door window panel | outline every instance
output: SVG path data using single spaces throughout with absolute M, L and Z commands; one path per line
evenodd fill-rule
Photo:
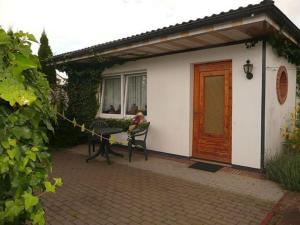
M 225 89 L 224 76 L 205 76 L 204 79 L 204 126 L 203 126 L 205 135 L 206 134 L 220 135 L 224 134 L 224 91 Z

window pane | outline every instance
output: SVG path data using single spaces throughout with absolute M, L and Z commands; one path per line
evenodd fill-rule
M 131 115 L 135 115 L 138 111 L 142 111 L 146 116 L 147 114 L 147 79 L 145 75 L 140 75 L 138 76 L 128 76 L 127 79 L 127 99 L 126 114 Z
M 204 132 L 207 134 L 213 134 L 220 135 L 224 133 L 224 76 L 209 76 L 204 78 Z
M 102 110 L 103 113 L 116 114 L 120 114 L 121 112 L 121 78 L 119 77 L 117 78 L 113 78 L 105 79 L 104 82 L 104 94 Z

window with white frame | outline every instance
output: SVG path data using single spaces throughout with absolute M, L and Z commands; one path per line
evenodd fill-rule
M 115 76 L 117 77 L 106 78 L 102 81 L 104 81 L 103 90 L 103 96 L 102 113 L 113 114 L 121 114 L 121 76 Z
M 147 79 L 146 72 L 140 73 L 125 73 L 118 76 L 108 77 L 104 78 L 103 86 L 102 109 L 102 113 L 107 114 L 119 114 L 123 116 L 128 115 L 134 115 L 138 112 L 142 112 L 147 116 Z
M 141 111 L 145 115 L 147 115 L 147 78 L 145 73 L 140 73 L 142 74 L 127 75 L 126 78 L 126 115 L 134 115 L 138 112 Z

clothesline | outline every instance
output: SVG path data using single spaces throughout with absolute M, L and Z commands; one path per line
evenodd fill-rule
M 103 137 L 103 135 L 101 134 L 95 133 L 95 131 L 93 130 L 91 130 L 87 128 L 85 128 L 84 124 L 80 125 L 79 123 L 78 125 L 75 119 L 73 121 L 68 118 L 63 114 L 65 113 L 61 113 L 57 112 L 58 117 L 59 116 L 70 123 L 74 125 L 74 127 L 76 127 L 80 128 L 82 132 L 87 132 L 91 134 L 92 136 L 96 136 L 100 138 L 100 140 L 104 139 L 109 141 L 109 138 Z

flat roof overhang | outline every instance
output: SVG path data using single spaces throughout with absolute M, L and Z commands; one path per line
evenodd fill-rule
M 155 56 L 171 53 L 174 53 L 203 48 L 217 46 L 251 40 L 264 37 L 270 34 L 280 30 L 279 26 L 267 16 L 261 15 L 256 16 L 252 15 L 251 17 L 210 26 L 204 27 L 190 31 L 155 39 L 149 40 L 134 44 L 130 44 L 126 46 L 99 52 L 94 52 L 85 55 L 57 61 L 54 64 L 62 64 L 68 62 L 78 62 L 87 63 L 88 61 L 96 56 L 108 57 L 117 57 L 127 59 L 131 59 Z M 298 43 L 293 37 L 284 32 L 284 35 L 290 40 L 295 43 Z
M 133 44 L 123 47 L 101 52 L 95 55 L 106 57 L 118 57 L 132 59 L 130 58 L 142 57 L 146 57 L 191 50 L 211 47 L 229 44 L 258 39 L 265 37 L 280 30 L 280 27 L 268 17 L 263 15 L 261 16 L 255 16 L 245 19 L 238 20 L 202 28 L 192 31 L 179 33 L 179 34 L 147 41 L 137 44 Z M 296 40 L 285 32 L 283 33 L 291 42 L 297 43 Z M 83 57 L 79 59 L 85 59 Z
M 181 52 L 214 47 L 245 42 L 253 40 L 258 40 L 271 34 L 277 33 L 281 31 L 285 37 L 296 45 L 300 39 L 300 32 L 298 28 L 275 6 L 271 0 L 266 0 L 256 5 L 251 5 L 234 10 L 209 17 L 175 25 L 129 37 L 82 49 L 54 56 L 48 60 L 49 64 L 53 64 L 60 65 L 71 62 L 75 63 L 86 63 L 93 62 L 98 57 L 110 58 L 111 57 L 116 57 L 130 60 L 142 58 L 159 56 L 167 54 L 172 54 Z

